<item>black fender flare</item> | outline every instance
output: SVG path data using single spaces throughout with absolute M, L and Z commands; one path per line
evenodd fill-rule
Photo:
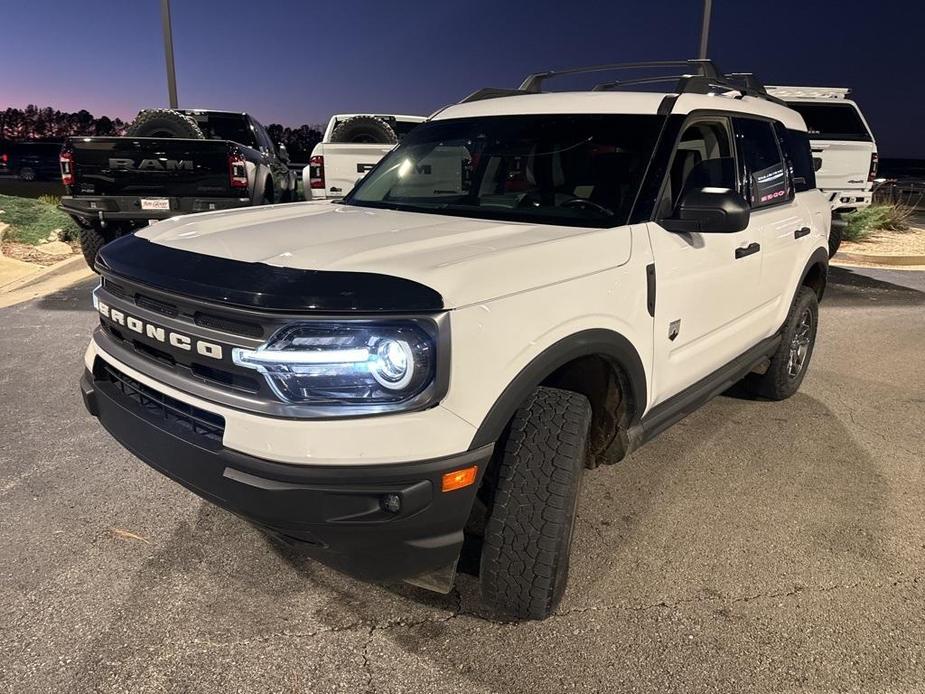
M 647 402 L 647 384 L 645 370 L 638 352 L 629 340 L 619 333 L 606 329 L 588 329 L 566 337 L 548 347 L 527 364 L 505 388 L 490 409 L 478 428 L 468 450 L 473 450 L 496 442 L 515 413 L 531 392 L 560 367 L 578 358 L 597 355 L 607 358 L 624 373 L 630 391 L 631 413 L 629 424 L 638 423 Z
M 829 264 L 828 250 L 819 246 L 812 254 L 806 263 L 801 273 L 797 287 L 802 286 L 813 267 L 820 265 L 821 269 L 822 284 L 818 292 L 818 298 L 821 302 L 827 282 L 827 275 Z

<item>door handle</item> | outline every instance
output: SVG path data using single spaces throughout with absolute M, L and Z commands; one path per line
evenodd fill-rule
M 801 238 L 811 233 L 811 229 L 805 226 L 801 228 L 794 231 L 794 238 L 797 239 Z
M 760 249 L 760 245 L 756 242 L 751 242 L 748 246 L 736 248 L 735 251 L 735 258 L 738 259 L 757 253 Z

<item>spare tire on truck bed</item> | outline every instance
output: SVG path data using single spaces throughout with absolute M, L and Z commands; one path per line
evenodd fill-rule
M 335 143 L 391 144 L 397 143 L 398 138 L 395 132 L 387 122 L 377 117 L 362 115 L 348 118 L 337 125 L 331 135 L 330 142 Z
M 126 130 L 126 136 L 143 137 L 205 139 L 204 135 L 195 120 L 189 116 L 178 111 L 170 109 L 147 109 L 140 112 Z

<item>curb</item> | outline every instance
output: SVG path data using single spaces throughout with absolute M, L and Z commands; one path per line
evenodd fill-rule
M 853 253 L 838 252 L 834 259 L 844 262 L 866 263 L 897 266 L 920 265 L 925 265 L 925 255 L 873 255 Z
M 0 294 L 11 292 L 20 289 L 27 288 L 43 280 L 65 274 L 77 269 L 84 262 L 83 255 L 77 254 L 53 265 L 42 268 L 36 272 L 24 277 L 0 286 Z

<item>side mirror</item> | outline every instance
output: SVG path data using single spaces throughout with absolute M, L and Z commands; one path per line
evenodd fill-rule
M 750 217 L 750 209 L 746 200 L 739 193 L 727 188 L 708 187 L 687 191 L 679 202 L 673 216 L 658 221 L 664 228 L 673 232 L 728 233 L 732 233 L 744 230 L 748 225 Z
M 279 142 L 278 147 L 278 155 L 281 160 L 289 163 L 290 159 L 287 149 L 285 145 Z

